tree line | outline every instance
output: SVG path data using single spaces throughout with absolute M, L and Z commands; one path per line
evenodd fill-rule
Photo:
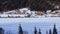
M 56 25 L 54 24 L 53 30 L 49 29 L 49 31 L 46 31 L 46 34 L 58 34 L 57 29 L 56 29 Z M 23 29 L 22 28 L 21 24 L 19 25 L 18 34 L 28 34 L 28 32 L 24 33 Z M 34 34 L 42 34 L 41 29 L 39 29 L 39 32 L 38 32 L 36 27 L 34 28 Z M 4 34 L 5 31 L 4 31 L 4 29 L 0 27 L 0 34 Z M 9 34 L 11 34 L 9 33 Z M 52 32 L 53 31 L 53 32 Z M 49 32 L 49 33 L 48 32 Z
M 53 9 L 54 6 L 52 5 L 54 2 L 60 2 L 60 0 L 0 0 L 0 12 L 7 11 L 8 10 L 12 10 L 21 8 L 28 7 L 32 10 L 34 10 L 39 11 L 44 10 L 44 11 L 49 9 Z M 49 4 L 50 2 L 51 4 Z

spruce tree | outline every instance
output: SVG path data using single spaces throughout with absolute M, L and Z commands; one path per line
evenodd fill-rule
M 53 34 L 57 34 L 57 32 L 56 25 L 54 23 Z
M 39 30 L 39 34 L 41 34 L 40 28 Z
M 35 34 L 37 34 L 37 30 L 35 26 L 34 33 Z
M 23 31 L 20 23 L 19 28 L 19 34 L 23 34 Z
M 53 34 L 51 32 L 51 29 L 49 29 L 49 34 Z
M 4 29 L 2 28 L 0 28 L 0 34 L 4 34 Z

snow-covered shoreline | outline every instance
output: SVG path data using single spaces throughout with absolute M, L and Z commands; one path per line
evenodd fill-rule
M 40 11 L 32 11 L 28 8 L 20 8 L 22 9 L 8 11 L 6 12 L 0 13 L 0 18 L 27 18 L 27 17 L 32 18 L 36 18 L 39 17 L 37 18 L 44 17 L 60 17 L 60 10 L 53 10 L 55 11 L 50 10 L 46 10 L 46 12 Z

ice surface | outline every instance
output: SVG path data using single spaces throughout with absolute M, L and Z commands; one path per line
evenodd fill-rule
M 33 34 L 34 32 L 34 28 L 36 25 L 38 31 L 40 27 L 42 34 L 45 34 L 47 29 L 48 31 L 51 27 L 52 30 L 55 22 L 56 26 L 57 29 L 58 33 L 59 34 L 60 34 L 60 17 L 45 17 L 43 18 L 0 18 L 0 27 L 3 27 L 5 31 L 5 33 L 6 34 L 6 32 L 9 32 L 9 30 L 11 34 L 17 34 L 18 32 L 18 27 L 20 23 L 21 25 L 23 29 L 23 30 L 28 32 L 28 34 Z

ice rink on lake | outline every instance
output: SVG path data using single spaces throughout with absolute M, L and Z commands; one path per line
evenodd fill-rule
M 58 34 L 60 34 L 60 17 L 47 17 L 43 18 L 0 18 L 0 27 L 1 27 L 5 30 L 5 34 L 7 34 L 8 31 L 10 34 L 18 34 L 18 28 L 20 23 L 23 29 L 23 31 L 29 32 L 27 33 L 29 34 L 33 34 L 34 32 L 34 28 L 36 25 L 38 31 L 40 27 L 42 34 L 46 34 L 46 30 L 49 31 L 50 27 L 53 31 L 53 27 L 55 23 L 56 25 L 56 29 L 57 27 Z

